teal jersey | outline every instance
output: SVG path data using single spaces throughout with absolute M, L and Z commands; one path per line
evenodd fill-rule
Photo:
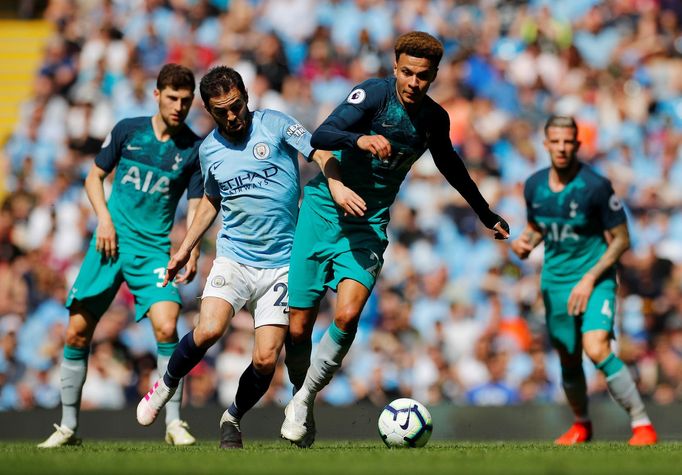
M 528 221 L 538 226 L 542 231 L 545 249 L 542 277 L 542 285 L 577 283 L 596 263 L 604 253 L 608 245 L 603 232 L 626 222 L 626 217 L 622 204 L 615 194 L 609 181 L 585 164 L 581 164 L 577 174 L 560 193 L 552 191 L 549 186 L 549 168 L 538 171 L 526 181 L 524 192 L 527 210 Z M 605 274 L 604 278 L 615 279 L 615 266 Z
M 186 189 L 188 198 L 200 198 L 203 194 L 203 185 L 198 153 L 201 140 L 185 125 L 165 143 L 156 138 L 152 125 L 151 116 L 120 120 L 106 139 L 94 162 L 97 166 L 110 173 L 116 167 L 112 191 L 107 204 L 117 235 L 119 253 L 125 254 L 146 255 L 150 248 L 170 252 L 170 235 L 178 202 Z
M 453 148 L 449 138 L 449 118 L 447 112 L 429 97 L 425 97 L 417 111 L 410 115 L 398 98 L 395 78 L 368 79 L 354 88 L 348 96 L 313 134 L 311 141 L 313 147 L 324 150 L 335 150 L 340 163 L 341 177 L 344 184 L 357 193 L 366 201 L 367 209 L 364 217 L 343 216 L 343 212 L 336 206 L 331 198 L 326 179 L 319 174 L 304 189 L 304 198 L 314 211 L 329 221 L 362 222 L 384 230 L 389 220 L 389 207 L 394 201 L 401 185 L 414 162 L 429 148 L 436 165 L 446 178 L 460 192 L 488 226 L 492 227 L 497 220 L 471 179 L 462 161 Z M 382 135 L 391 143 L 391 155 L 387 160 L 382 160 L 368 152 L 357 148 L 357 139 L 363 135 Z

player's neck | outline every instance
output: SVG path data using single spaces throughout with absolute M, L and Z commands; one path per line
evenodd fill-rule
M 422 100 L 416 103 L 406 104 L 403 100 L 397 89 L 397 81 L 394 89 L 395 93 L 398 100 L 400 104 L 401 104 L 408 114 L 408 116 L 413 117 L 417 113 L 421 106 L 423 102 L 423 97 Z
M 176 133 L 180 126 L 171 128 L 166 123 L 159 112 L 152 117 L 152 126 L 156 137 L 159 141 L 164 142 L 168 140 Z
M 576 176 L 580 168 L 580 162 L 576 161 L 569 168 L 563 169 L 558 169 L 554 167 L 551 167 L 549 175 L 549 186 L 552 191 L 557 192 L 562 191 Z

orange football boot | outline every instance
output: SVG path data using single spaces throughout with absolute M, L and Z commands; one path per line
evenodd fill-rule
M 646 425 L 638 426 L 633 428 L 633 434 L 629 441 L 629 445 L 634 446 L 641 446 L 652 445 L 657 442 L 657 434 L 652 424 L 648 424 Z
M 555 440 L 555 444 L 560 445 L 574 445 L 587 442 L 592 439 L 592 423 L 588 421 L 586 422 L 575 422 L 565 433 Z

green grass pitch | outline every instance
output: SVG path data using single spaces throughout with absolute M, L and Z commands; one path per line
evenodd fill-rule
M 204 474 L 266 474 L 270 475 L 335 474 L 349 475 L 356 474 L 396 475 L 403 474 L 499 474 L 503 475 L 522 474 L 633 474 L 680 473 L 682 465 L 682 443 L 665 442 L 653 447 L 631 448 L 623 442 L 598 442 L 578 447 L 556 447 L 549 443 L 525 442 L 453 442 L 433 441 L 421 449 L 388 449 L 379 441 L 352 441 L 342 442 L 320 441 L 310 450 L 300 450 L 281 441 L 254 442 L 248 440 L 245 450 L 220 451 L 215 441 L 203 441 L 196 446 L 181 448 L 170 447 L 161 442 L 115 441 L 86 441 L 83 446 L 46 450 L 37 449 L 34 442 L 0 442 L 0 474 L 76 475 L 169 474 L 195 475 Z

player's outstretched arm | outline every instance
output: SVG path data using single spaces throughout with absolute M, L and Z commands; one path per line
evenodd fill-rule
M 171 258 L 168 263 L 165 277 L 162 285 L 165 286 L 174 279 L 181 269 L 186 265 L 190 258 L 190 254 L 204 234 L 212 224 L 219 211 L 220 207 L 221 197 L 217 197 L 204 195 L 198 204 L 196 212 L 186 235 L 177 252 Z
M 606 250 L 597 262 L 581 279 L 572 290 L 568 302 L 568 313 L 575 316 L 583 314 L 585 311 L 596 281 L 610 268 L 615 265 L 624 252 L 630 247 L 630 240 L 626 222 L 606 231 L 612 237 Z
M 511 242 L 511 249 L 520 259 L 525 259 L 529 256 L 530 252 L 542 242 L 543 238 L 542 234 L 535 224 L 532 223 L 528 223 L 519 237 Z
M 117 252 L 117 240 L 116 231 L 108 209 L 104 191 L 103 181 L 109 173 L 96 165 L 93 165 L 88 174 L 85 181 L 85 189 L 88 197 L 98 218 L 98 224 L 96 230 L 96 250 L 108 258 L 112 258 L 116 256 Z
M 198 261 L 200 253 L 200 246 L 195 246 L 192 250 L 188 261 L 185 267 L 185 272 L 176 278 L 176 283 L 188 283 L 192 281 L 196 275 L 198 266 Z M 188 230 L 190 229 L 199 204 L 201 200 L 200 198 L 192 198 L 188 200 L 188 207 L 186 221 Z
M 509 226 L 505 219 L 490 210 L 489 205 L 470 176 L 462 160 L 452 147 L 447 132 L 448 128 L 444 128 L 440 132 L 434 131 L 429 147 L 436 166 L 446 179 L 463 197 L 476 213 L 483 224 L 489 229 L 493 230 L 495 239 L 501 240 L 509 238 Z M 447 124 L 447 114 L 442 123 Z
M 329 188 L 333 199 L 336 204 L 343 209 L 346 215 L 363 216 L 366 209 L 366 204 L 364 200 L 352 190 L 344 185 L 341 180 L 339 163 L 331 152 L 320 150 L 315 150 L 312 156 L 312 158 L 318 165 L 327 179 Z

